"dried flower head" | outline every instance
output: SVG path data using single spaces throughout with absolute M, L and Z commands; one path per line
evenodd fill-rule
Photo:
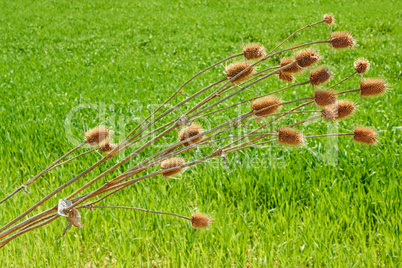
M 281 72 L 286 73 L 296 73 L 301 71 L 303 69 L 296 63 L 286 68 L 281 70 Z M 295 60 L 287 58 L 284 58 L 280 60 L 280 67 L 283 67 L 292 63 L 296 61 Z
M 333 25 L 335 20 L 333 15 L 331 14 L 325 14 L 324 17 L 325 23 L 329 25 Z
M 365 59 L 361 58 L 363 59 L 359 59 L 354 62 L 354 66 L 356 70 L 356 72 L 360 74 L 364 73 L 369 69 L 370 65 L 369 61 Z
M 278 78 L 283 81 L 289 82 L 293 82 L 294 80 L 294 76 L 290 73 L 285 73 L 281 71 L 279 71 L 278 74 Z
M 315 86 L 319 85 L 328 81 L 331 77 L 331 73 L 328 68 L 324 68 L 320 67 L 322 68 L 318 68 L 311 72 L 309 78 L 310 76 L 310 83 Z
M 225 72 L 227 76 L 228 79 L 231 79 L 237 75 L 240 74 L 239 76 L 235 78 L 232 82 L 234 84 L 236 84 L 242 81 L 243 81 L 251 76 L 253 71 L 253 67 L 250 68 L 245 71 L 243 71 L 251 65 L 251 63 L 245 62 L 236 62 L 226 67 Z
M 167 171 L 162 173 L 165 178 L 170 177 L 171 177 L 180 173 L 184 170 L 184 167 L 179 167 L 180 166 L 184 165 L 185 163 L 184 159 L 180 158 L 172 158 L 162 161 L 160 165 L 162 170 L 165 170 L 170 169 L 176 167 L 178 167 L 178 168 Z
M 360 87 L 361 95 L 364 96 L 372 96 L 380 94 L 384 92 L 386 88 L 386 84 L 384 80 L 380 79 L 368 79 L 366 80 L 365 80 L 360 83 Z
M 212 222 L 211 218 L 205 215 L 201 214 L 193 214 L 191 217 L 191 226 L 195 228 L 207 228 L 210 224 Z
M 316 104 L 320 106 L 324 106 L 332 104 L 336 102 L 337 100 L 337 95 L 335 92 L 327 90 L 322 91 L 320 90 L 316 90 L 314 93 L 314 99 Z
M 343 100 L 341 100 L 331 105 L 326 106 L 322 111 L 322 116 L 327 120 L 335 120 L 339 119 L 344 118 L 352 114 L 355 110 L 355 106 L 352 102 Z
M 263 117 L 267 116 L 273 113 L 279 109 L 280 109 L 281 100 L 279 98 L 273 97 L 265 97 L 256 100 L 251 103 L 251 106 L 252 110 L 256 116 Z
M 244 57 L 248 60 L 253 59 L 257 59 L 261 57 L 265 56 L 265 47 L 258 44 L 251 44 L 244 47 L 243 46 L 243 51 Z
M 374 130 L 367 128 L 361 127 L 357 127 L 354 129 L 353 136 L 354 141 L 363 143 L 368 144 L 375 144 L 377 140 L 376 138 L 377 134 Z
M 304 135 L 299 132 L 291 128 L 283 127 L 285 128 L 280 128 L 278 131 L 278 142 L 282 144 L 290 145 L 294 146 L 301 145 L 304 143 Z
M 300 51 L 295 54 L 295 60 L 296 60 L 298 65 L 303 68 L 308 67 L 317 62 L 320 58 L 319 54 L 311 49 L 307 49 Z
M 345 32 L 335 32 L 331 35 L 330 42 L 330 43 L 333 48 L 345 48 L 349 47 L 353 48 L 353 47 L 356 43 L 355 39 L 349 33 Z
M 186 126 L 183 128 L 178 132 L 178 136 L 180 141 L 183 141 L 190 138 L 198 135 L 202 133 L 203 131 L 200 125 L 194 124 L 193 124 L 189 126 Z M 189 145 L 197 142 L 202 140 L 203 139 L 203 135 L 199 137 L 195 138 L 190 141 L 184 143 L 185 146 L 189 146 Z
M 86 132 L 85 131 L 86 142 L 91 145 L 93 145 L 98 144 L 104 140 L 109 136 L 110 132 L 103 126 L 98 126 Z
M 116 146 L 116 145 L 112 143 L 108 140 L 106 140 L 102 141 L 99 145 L 99 150 L 104 153 L 112 151 Z

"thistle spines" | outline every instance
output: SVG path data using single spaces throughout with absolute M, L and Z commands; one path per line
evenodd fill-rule
M 353 37 L 352 35 L 347 32 L 333 32 L 329 41 L 331 45 L 331 47 L 339 49 L 348 47 L 352 48 L 356 45 L 356 41 Z
M 99 144 L 100 143 L 108 137 L 110 133 L 104 126 L 98 126 L 86 132 L 85 131 L 86 142 L 91 145 Z
M 243 47 L 243 53 L 244 57 L 248 60 L 254 59 L 258 59 L 264 56 L 265 56 L 265 49 L 262 45 L 254 43 L 255 44 L 250 44 Z
M 236 77 L 232 82 L 231 80 L 232 84 L 237 84 L 245 80 L 251 76 L 253 72 L 253 67 L 250 67 L 251 63 L 250 63 L 242 61 L 231 64 L 225 68 L 225 74 L 227 75 L 227 79 L 231 79 L 235 77 Z
M 357 127 L 354 129 L 353 136 L 354 141 L 371 145 L 371 144 L 375 144 L 377 141 L 377 133 L 373 130 L 369 128 L 361 127 Z

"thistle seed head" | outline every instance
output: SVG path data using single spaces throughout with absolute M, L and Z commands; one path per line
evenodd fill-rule
M 253 59 L 257 59 L 262 57 L 265 56 L 265 47 L 258 44 L 251 44 L 244 47 L 243 46 L 243 51 L 244 57 L 248 60 Z
M 357 127 L 354 129 L 353 136 L 354 141 L 363 143 L 368 144 L 375 144 L 377 140 L 376 138 L 377 134 L 375 131 L 369 128 L 359 127 Z
M 310 73 L 310 83 L 315 86 L 319 85 L 328 81 L 331 77 L 331 73 L 328 68 L 318 68 L 316 69 Z
M 281 101 L 279 98 L 273 97 L 266 97 L 255 100 L 251 103 L 251 107 L 254 114 L 259 117 L 264 117 L 269 115 L 280 109 L 280 105 Z
M 361 58 L 363 59 L 359 59 L 354 62 L 354 66 L 356 70 L 357 73 L 362 74 L 366 72 L 369 69 L 370 65 L 369 61 L 365 59 Z
M 316 104 L 320 106 L 326 106 L 335 103 L 337 100 L 337 95 L 335 92 L 327 90 L 322 91 L 320 90 L 316 90 L 314 94 L 314 99 Z
M 330 43 L 333 48 L 345 48 L 349 47 L 353 48 L 353 47 L 356 43 L 355 39 L 349 33 L 345 32 L 335 32 L 331 35 L 330 42 Z
M 281 70 L 281 72 L 286 73 L 296 73 L 301 71 L 303 69 L 296 63 L 286 68 Z M 280 60 L 280 67 L 283 67 L 292 63 L 296 61 L 295 60 L 287 58 L 284 58 Z
M 178 136 L 180 141 L 183 141 L 190 138 L 198 135 L 202 133 L 203 131 L 200 125 L 196 124 L 193 124 L 189 126 L 186 126 L 183 128 L 178 132 Z M 203 135 L 199 137 L 195 138 L 188 142 L 186 142 L 185 141 L 184 146 L 188 146 L 192 144 L 202 140 L 203 139 Z
M 178 168 L 167 171 L 162 173 L 165 178 L 174 176 L 182 172 L 184 169 L 183 167 L 179 167 L 180 166 L 184 165 L 185 163 L 184 159 L 180 158 L 172 158 L 162 161 L 160 165 L 162 170 L 165 170 L 170 169 L 178 166 Z
M 311 49 L 306 49 L 296 53 L 295 58 L 299 67 L 303 68 L 308 67 L 317 62 L 320 58 L 319 54 Z
M 117 145 L 113 144 L 108 140 L 106 140 L 102 141 L 99 145 L 99 150 L 104 153 L 112 151 L 116 146 Z
M 239 74 L 239 76 L 232 81 L 232 84 L 236 84 L 240 82 L 245 80 L 251 76 L 253 72 L 253 67 L 252 67 L 245 71 L 245 69 L 251 65 L 251 63 L 245 62 L 236 62 L 226 67 L 225 72 L 229 80 Z M 243 71 L 245 72 L 242 73 L 241 75 L 240 73 Z
M 333 15 L 331 14 L 325 14 L 324 17 L 325 23 L 328 25 L 333 25 L 335 20 Z
M 343 100 L 341 100 L 331 105 L 329 105 L 323 108 L 322 112 L 321 112 L 323 117 L 327 120 L 335 120 L 339 119 L 344 118 L 352 114 L 355 110 L 355 106 L 352 102 Z
M 86 132 L 85 131 L 86 142 L 91 145 L 93 145 L 98 144 L 104 140 L 109 136 L 110 132 L 103 126 L 98 126 Z
M 294 76 L 290 73 L 285 73 L 281 71 L 279 71 L 278 74 L 278 78 L 283 81 L 289 82 L 293 82 L 294 80 Z
M 195 228 L 207 228 L 210 224 L 212 222 L 211 218 L 205 215 L 201 214 L 193 214 L 191 217 L 191 226 Z
M 384 92 L 386 88 L 386 84 L 384 80 L 380 79 L 368 79 L 366 80 L 365 80 L 360 83 L 360 87 L 361 95 L 364 96 L 372 96 L 380 94 Z
M 304 143 L 304 135 L 295 130 L 291 128 L 283 127 L 285 128 L 280 128 L 278 131 L 278 142 L 282 144 L 290 145 L 294 146 L 301 145 Z

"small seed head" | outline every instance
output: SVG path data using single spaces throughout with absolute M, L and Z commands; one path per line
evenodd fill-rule
M 366 72 L 369 69 L 370 65 L 369 61 L 365 59 L 359 59 L 355 61 L 354 66 L 356 70 L 357 73 L 362 74 Z
M 301 71 L 303 69 L 296 63 L 286 68 L 281 70 L 281 72 L 286 73 L 296 73 Z M 296 61 L 295 60 L 287 58 L 284 58 L 280 60 L 280 67 L 283 67 L 292 63 Z
M 328 81 L 331 77 L 331 73 L 328 68 L 318 68 L 316 69 L 310 73 L 310 83 L 315 86 L 319 85 Z
M 349 33 L 345 32 L 334 32 L 331 36 L 330 43 L 333 48 L 345 48 L 349 47 L 353 48 L 353 47 L 356 43 L 355 39 Z
M 325 14 L 324 17 L 325 23 L 328 25 L 333 25 L 335 20 L 333 15 L 331 14 Z
M 244 47 L 243 46 L 243 51 L 244 57 L 248 60 L 253 59 L 257 59 L 262 57 L 265 56 L 265 47 L 258 44 L 251 44 Z
M 320 58 L 319 54 L 311 49 L 305 49 L 307 50 L 303 50 L 296 53 L 295 58 L 299 67 L 303 68 L 308 67 L 317 62 Z
M 369 128 L 359 127 L 357 127 L 354 129 L 353 136 L 354 141 L 363 143 L 368 144 L 375 144 L 377 140 L 376 138 L 377 134 L 375 131 Z
M 294 80 L 294 76 L 290 73 L 285 73 L 281 71 L 279 71 L 278 74 L 278 78 L 283 81 L 289 82 L 293 82 Z
M 337 96 L 335 92 L 327 90 L 323 91 L 320 90 L 316 90 L 314 94 L 314 99 L 316 104 L 320 106 L 324 106 L 332 104 L 336 102 L 337 100 Z
M 278 131 L 278 142 L 282 144 L 290 145 L 294 146 L 301 145 L 304 143 L 304 135 L 295 130 L 291 128 L 283 127 L 285 128 L 280 128 Z
M 191 226 L 195 228 L 207 228 L 210 224 L 212 222 L 211 218 L 205 215 L 201 214 L 193 214 L 191 217 Z
M 355 110 L 355 106 L 352 102 L 343 100 L 341 100 L 331 105 L 329 105 L 323 108 L 322 112 L 322 116 L 327 120 L 335 120 L 339 119 L 344 118 L 352 114 Z
M 361 95 L 366 97 L 367 96 L 372 96 L 380 94 L 384 92 L 386 88 L 386 84 L 384 80 L 380 79 L 369 79 L 365 80 L 360 83 L 360 87 Z
M 245 80 L 251 76 L 253 72 L 253 67 L 249 68 L 248 70 L 244 71 L 244 70 L 251 65 L 251 63 L 245 62 L 236 62 L 226 67 L 225 72 L 227 76 L 227 79 L 230 79 L 234 77 L 239 74 L 241 74 L 231 82 L 233 83 L 231 84 L 236 84 L 240 82 Z M 245 72 L 241 73 L 243 71 Z
M 106 140 L 102 141 L 99 145 L 99 150 L 104 153 L 112 151 L 116 146 L 117 145 L 113 144 L 108 140 Z
M 198 135 L 202 133 L 203 131 L 200 125 L 196 124 L 193 124 L 189 126 L 186 126 L 178 132 L 178 136 L 180 141 L 183 141 L 190 138 Z M 202 140 L 203 139 L 203 135 L 199 137 L 195 138 L 188 142 L 186 142 L 185 141 L 184 146 L 188 146 L 192 144 Z
M 170 159 L 169 159 L 162 161 L 160 165 L 162 170 L 165 170 L 170 169 L 176 167 L 178 168 L 167 171 L 162 173 L 165 178 L 174 176 L 182 172 L 184 169 L 183 167 L 178 167 L 179 166 L 181 166 L 185 164 L 185 163 L 184 159 L 180 158 L 172 158 Z
M 279 98 L 273 97 L 265 97 L 256 100 L 251 103 L 251 106 L 252 110 L 256 116 L 260 117 L 264 117 L 269 115 L 280 109 L 280 105 L 281 101 Z
M 110 132 L 103 126 L 98 126 L 86 132 L 85 131 L 86 142 L 91 145 L 93 145 L 98 144 L 104 140 L 109 136 Z

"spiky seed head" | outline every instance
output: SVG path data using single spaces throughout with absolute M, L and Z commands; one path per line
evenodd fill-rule
M 345 48 L 349 47 L 353 48 L 353 47 L 356 43 L 355 39 L 347 32 L 335 32 L 331 35 L 330 42 L 331 46 L 334 48 Z
M 170 169 L 178 166 L 178 168 L 167 171 L 162 173 L 165 178 L 174 176 L 182 172 L 184 169 L 183 167 L 179 167 L 180 166 L 184 165 L 185 163 L 184 159 L 180 158 L 172 158 L 162 161 L 160 165 L 162 170 L 165 170 Z
M 366 80 L 365 80 L 360 83 L 360 87 L 361 95 L 364 96 L 372 96 L 380 94 L 384 92 L 386 88 L 386 84 L 384 80 L 380 79 L 368 79 Z
M 281 72 L 286 73 L 296 73 L 301 71 L 303 69 L 296 63 L 286 68 L 281 70 Z M 293 59 L 288 58 L 284 58 L 280 60 L 280 67 L 283 67 L 292 63 L 296 61 Z
M 265 47 L 258 44 L 250 44 L 244 47 L 243 46 L 243 51 L 244 57 L 248 60 L 253 59 L 257 59 L 262 57 L 265 56 Z
M 323 108 L 322 112 L 321 112 L 323 117 L 327 120 L 335 120 L 339 119 L 344 118 L 352 114 L 355 110 L 355 106 L 352 102 L 344 100 L 341 100 L 331 105 L 329 105 Z
M 278 142 L 282 144 L 290 145 L 294 146 L 301 145 L 304 143 L 304 135 L 299 132 L 291 128 L 283 127 L 285 128 L 280 128 L 278 131 Z
M 333 25 L 335 21 L 334 16 L 331 14 L 325 14 L 324 17 L 325 23 L 329 25 Z
M 319 85 L 326 82 L 330 79 L 332 74 L 331 73 L 328 68 L 318 68 L 316 69 L 310 73 L 310 83 L 315 86 Z
M 320 58 L 319 54 L 311 49 L 307 49 L 300 51 L 295 54 L 295 60 L 296 60 L 299 67 L 303 68 L 308 67 L 317 62 Z
M 369 69 L 370 65 L 369 61 L 365 59 L 361 58 L 363 59 L 359 59 L 354 62 L 354 66 L 356 70 L 357 73 L 362 74 L 366 72 Z
M 294 80 L 294 76 L 290 73 L 285 73 L 281 71 L 279 71 L 278 74 L 278 78 L 283 81 L 289 82 L 293 82 Z
M 280 109 L 280 105 L 281 101 L 279 98 L 273 97 L 265 97 L 256 100 L 251 103 L 251 106 L 252 110 L 256 116 L 260 117 L 264 117 L 269 115 Z
M 193 214 L 191 217 L 191 226 L 195 228 L 205 228 L 209 227 L 210 223 L 212 222 L 211 218 L 205 215 L 197 213 L 198 214 Z
M 377 133 L 373 130 L 369 128 L 359 127 L 357 127 L 354 129 L 353 136 L 354 141 L 363 143 L 368 144 L 375 144 L 377 140 Z
M 322 90 L 316 90 L 314 93 L 314 99 L 316 104 L 320 106 L 326 106 L 335 103 L 337 100 L 337 95 L 336 93 L 332 91 L 326 90 L 320 91 Z
M 236 76 L 236 75 L 241 74 L 231 82 L 233 83 L 231 84 L 236 84 L 242 81 L 243 81 L 251 76 L 253 72 L 253 67 L 251 67 L 245 71 L 244 72 L 245 69 L 251 65 L 251 63 L 240 61 L 242 62 L 237 62 L 230 65 L 226 67 L 225 72 L 227 76 L 227 79 L 230 79 Z M 244 71 L 243 73 L 240 72 Z
M 106 140 L 102 141 L 99 145 L 99 150 L 104 153 L 112 151 L 116 146 L 116 145 L 112 143 L 108 140 Z
M 93 145 L 98 144 L 104 140 L 109 136 L 110 132 L 103 126 L 98 126 L 86 132 L 85 131 L 86 142 L 91 145 Z
M 189 126 L 186 126 L 183 128 L 178 132 L 178 136 L 180 141 L 183 141 L 190 138 L 198 135 L 202 133 L 203 131 L 201 126 L 197 124 L 193 124 Z M 202 140 L 203 139 L 203 135 L 199 137 L 195 138 L 188 142 L 186 142 L 185 141 L 184 146 L 189 146 L 189 145 L 197 142 Z

